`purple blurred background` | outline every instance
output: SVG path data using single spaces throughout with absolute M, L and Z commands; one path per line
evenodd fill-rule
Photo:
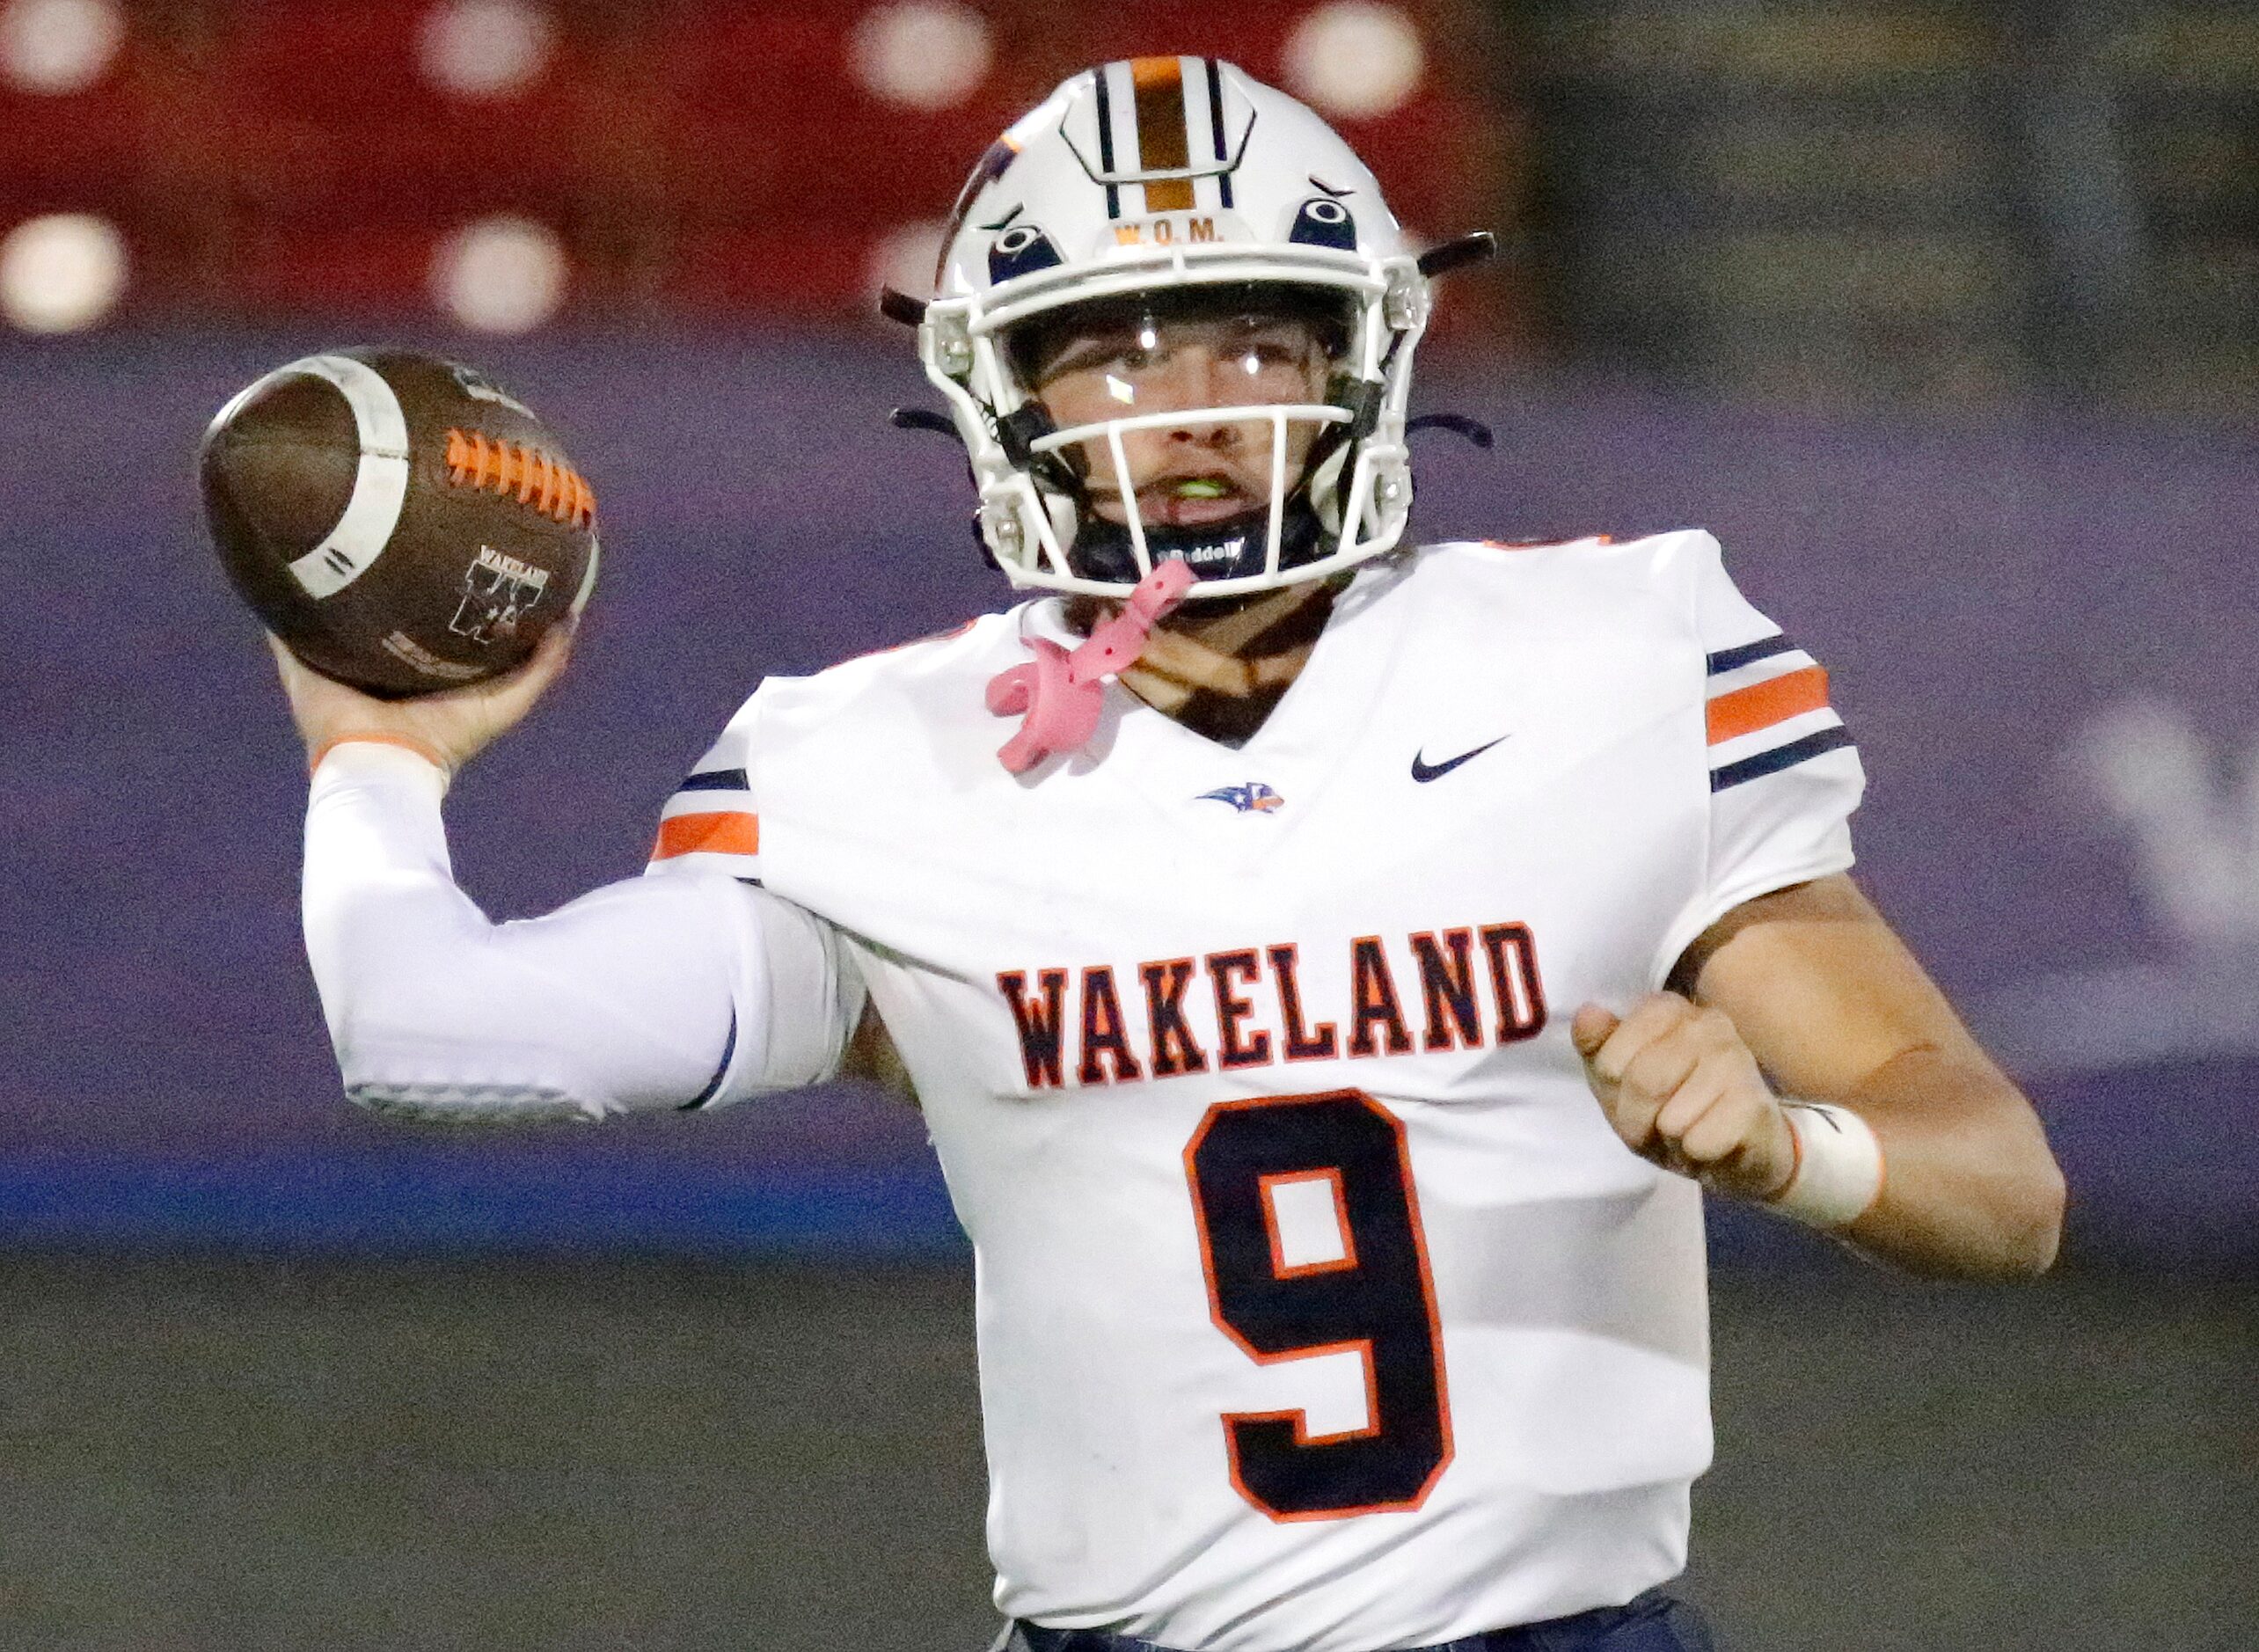
M 1747 592 L 1826 662 L 1873 778 L 1857 828 L 1861 879 L 2040 1103 L 2073 1182 L 2072 1254 L 2142 1264 L 2247 1266 L 2259 1251 L 2259 591 L 2237 571 L 2259 491 L 2249 435 L 2219 424 L 2060 413 L 1819 417 L 1501 378 L 1472 355 L 1429 370 L 1417 401 L 1492 420 L 1501 444 L 1486 456 L 1440 438 L 1421 460 L 1420 536 L 1526 537 L 1710 526 Z M 242 382 L 338 335 L 181 334 L 11 342 L 0 348 L 0 458 L 10 539 L 0 574 L 0 682 L 5 682 L 0 1234 L 34 1243 L 218 1244 L 372 1251 L 486 1246 L 917 1253 L 958 1243 L 915 1114 L 847 1086 L 713 1116 L 502 1134 L 407 1129 L 364 1118 L 340 1100 L 296 932 L 300 759 L 252 623 L 227 592 L 201 536 L 190 458 L 205 419 Z M 459 875 L 496 915 L 528 914 L 640 867 L 660 800 L 757 680 L 932 630 L 1008 600 L 970 545 L 962 464 L 947 442 L 887 428 L 888 406 L 923 399 L 907 343 L 859 332 L 600 336 L 468 344 L 407 332 L 397 340 L 473 356 L 558 426 L 603 498 L 606 570 L 572 676 L 531 726 L 469 771 L 450 802 Z M 1722 1251 L 1773 1254 L 1787 1239 L 1728 1217 Z

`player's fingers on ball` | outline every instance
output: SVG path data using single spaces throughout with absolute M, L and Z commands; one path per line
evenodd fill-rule
M 529 661 L 524 671 L 529 680 L 537 680 L 544 688 L 555 681 L 569 665 L 578 632 L 578 623 L 576 619 L 552 627 L 544 635 Z
M 562 626 L 547 632 L 525 663 L 479 687 L 484 702 L 495 720 L 504 728 L 522 718 L 561 675 L 569 662 L 571 643 Z
M 308 667 L 280 642 L 270 637 L 269 645 L 274 656 L 284 695 L 301 735 L 312 746 L 325 745 L 346 735 L 385 725 L 387 709 L 384 703 L 327 677 Z
M 581 624 L 580 617 L 576 614 L 548 628 L 536 647 L 531 658 L 537 665 L 548 662 L 555 662 L 559 666 L 569 659 Z
M 279 675 L 285 688 L 294 698 L 303 693 L 318 693 L 325 685 L 335 686 L 304 665 L 278 637 L 267 632 L 267 644 L 275 662 Z

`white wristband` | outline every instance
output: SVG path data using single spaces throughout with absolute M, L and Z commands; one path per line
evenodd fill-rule
M 1883 1187 L 1885 1169 L 1882 1147 L 1872 1128 L 1857 1113 L 1831 1105 L 1785 1100 L 1781 1105 L 1795 1143 L 1795 1164 L 1787 1185 L 1767 1202 L 1771 1209 L 1795 1220 L 1824 1229 L 1839 1229 L 1853 1223 L 1875 1202 Z

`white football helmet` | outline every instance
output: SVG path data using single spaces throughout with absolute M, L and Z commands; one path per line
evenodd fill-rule
M 979 496 L 977 533 L 1013 585 L 1119 597 L 1163 559 L 1181 558 L 1202 577 L 1195 598 L 1227 597 L 1323 577 L 1392 549 L 1402 535 L 1412 496 L 1405 427 L 1413 355 L 1429 314 L 1429 274 L 1490 252 L 1489 237 L 1471 237 L 1419 259 L 1408 247 L 1371 172 L 1336 134 L 1302 104 L 1217 60 L 1170 55 L 1112 62 L 1072 77 L 988 150 L 959 196 L 931 302 L 888 294 L 887 313 L 918 324 L 920 356 L 968 450 Z M 1177 317 L 1288 316 L 1320 349 L 1291 398 L 1142 410 L 1125 376 L 1101 380 L 1121 405 L 1063 428 L 1032 384 L 1030 337 L 1071 338 L 1081 318 L 1142 316 L 1126 325 L 1148 344 Z M 1220 506 L 1178 510 L 1168 522 L 1142 501 L 1122 442 L 1134 432 L 1207 430 L 1240 444 L 1242 473 L 1259 474 L 1268 432 L 1269 499 L 1195 475 L 1174 479 L 1189 497 L 1226 495 L 1245 508 L 1219 520 Z

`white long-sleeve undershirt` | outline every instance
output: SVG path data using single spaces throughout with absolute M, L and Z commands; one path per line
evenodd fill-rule
M 325 756 L 311 781 L 306 826 L 303 912 L 309 954 L 347 1094 L 371 1108 L 440 1115 L 584 1115 L 721 1103 L 820 1080 L 832 1074 L 862 1005 L 859 982 L 843 967 L 838 938 L 826 925 L 790 903 L 720 874 L 632 879 L 599 888 L 540 918 L 494 925 L 454 882 L 441 814 L 442 771 L 409 750 L 371 742 L 347 742 Z

